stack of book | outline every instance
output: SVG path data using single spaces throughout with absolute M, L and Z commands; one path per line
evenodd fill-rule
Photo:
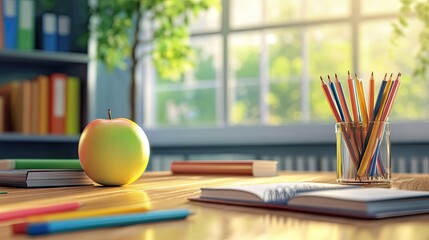
M 71 18 L 67 15 L 44 12 L 42 15 L 36 16 L 37 4 L 36 0 L 0 0 L 0 48 L 29 51 L 38 48 L 47 51 L 58 51 L 69 52 L 71 48 Z M 41 19 L 37 21 L 36 19 Z
M 17 159 L 13 160 L 0 160 L 0 186 L 25 187 L 53 187 L 68 186 L 89 185 L 93 185 L 92 181 L 85 173 L 82 169 L 78 159 Z
M 0 87 L 0 132 L 14 132 L 26 134 L 36 134 L 40 135 L 51 134 L 60 134 L 75 135 L 79 134 L 81 129 L 80 116 L 80 101 L 81 95 L 79 78 L 61 73 L 53 73 L 49 75 L 40 75 L 31 80 L 17 80 L 8 82 Z

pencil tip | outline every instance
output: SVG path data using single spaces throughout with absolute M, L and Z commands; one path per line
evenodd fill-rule
M 385 73 L 384 79 L 386 79 L 387 75 L 387 73 Z
M 373 76 L 373 72 L 371 72 L 371 76 Z
M 393 74 L 394 73 L 391 73 L 390 78 L 392 78 Z
M 320 79 L 322 83 L 323 85 L 324 83 L 322 76 L 320 76 Z
M 397 75 L 396 80 L 399 80 L 400 76 L 401 78 L 401 74 L 400 71 Z

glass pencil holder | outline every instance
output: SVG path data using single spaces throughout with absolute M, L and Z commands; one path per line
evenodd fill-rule
M 390 128 L 390 123 L 386 122 L 340 122 L 335 125 L 336 137 L 337 171 L 337 182 L 343 184 L 387 184 L 391 182 L 391 151 Z

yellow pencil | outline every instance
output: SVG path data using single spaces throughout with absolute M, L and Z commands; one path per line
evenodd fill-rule
M 368 106 L 369 112 L 369 119 L 371 120 L 373 119 L 374 103 L 374 99 L 375 101 L 374 96 L 375 98 L 374 94 L 375 84 L 373 73 L 372 71 L 370 81 L 369 98 L 369 108 Z
M 361 113 L 362 121 L 366 123 L 368 120 L 368 114 L 366 104 L 365 94 L 363 88 L 363 84 L 361 80 L 358 80 L 357 75 L 355 75 L 356 86 L 358 94 L 359 104 Z
M 14 233 L 26 233 L 27 229 L 27 225 L 30 223 L 51 221 L 56 220 L 62 220 L 83 218 L 99 216 L 113 215 L 117 214 L 130 213 L 144 212 L 150 210 L 150 204 L 145 203 L 143 204 L 139 204 L 135 205 L 104 208 L 87 210 L 83 210 L 70 212 L 50 214 L 42 215 L 31 217 L 26 218 L 26 222 L 14 224 L 13 229 Z

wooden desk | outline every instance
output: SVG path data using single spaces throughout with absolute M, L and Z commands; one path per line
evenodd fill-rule
M 172 175 L 168 172 L 160 173 L 147 173 L 136 183 L 123 187 L 109 187 L 93 186 L 58 188 L 25 189 L 0 187 L 0 191 L 8 191 L 7 195 L 0 195 L 0 211 L 72 201 L 79 201 L 84 204 L 82 209 L 93 209 L 103 207 L 134 204 L 149 201 L 154 209 L 185 208 L 192 210 L 195 214 L 185 220 L 103 229 L 90 230 L 50 235 L 36 238 L 45 239 L 79 240 L 90 239 L 125 239 L 129 240 L 140 239 L 150 240 L 155 239 L 269 239 L 383 239 L 429 239 L 429 214 L 380 220 L 360 220 L 294 212 L 189 202 L 186 197 L 198 195 L 200 187 L 225 186 L 229 185 L 300 181 L 306 181 L 334 183 L 335 173 L 310 173 L 282 172 L 279 177 L 261 178 L 226 176 L 206 176 Z M 420 190 L 429 191 L 429 175 L 417 175 L 395 174 L 392 188 Z M 26 235 L 13 235 L 10 231 L 9 223 L 3 222 L 0 226 L 0 239 L 28 239 Z

